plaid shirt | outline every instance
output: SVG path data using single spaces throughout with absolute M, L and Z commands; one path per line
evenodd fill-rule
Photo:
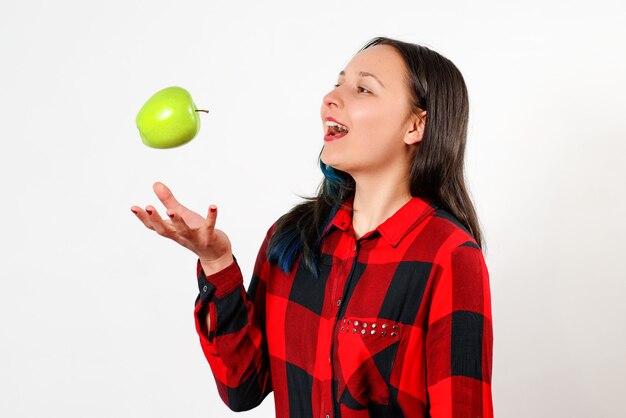
M 297 262 L 288 275 L 266 260 L 267 245 L 276 224 L 271 226 L 260 248 L 248 290 L 244 289 L 242 274 L 236 260 L 224 270 L 206 277 L 199 262 L 197 268 L 200 293 L 196 299 L 194 315 L 201 346 L 215 378 L 219 394 L 228 407 L 237 412 L 254 408 L 273 390 L 277 417 L 355 418 L 368 417 L 492 417 L 491 373 L 493 344 L 489 279 L 483 255 L 476 242 L 455 218 L 429 200 L 414 197 L 387 220 L 358 240 L 353 237 L 350 210 L 340 209 L 327 228 L 322 246 L 321 277 L 317 281 Z M 207 308 L 210 313 L 210 329 L 206 329 Z

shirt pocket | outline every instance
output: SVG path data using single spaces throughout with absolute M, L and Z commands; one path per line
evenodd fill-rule
M 337 380 L 337 402 L 346 404 L 352 408 L 365 407 L 371 404 L 387 405 L 389 401 L 389 381 L 404 326 L 403 324 L 385 319 L 368 317 L 347 316 L 342 318 L 336 332 L 337 343 L 336 362 L 338 367 Z M 359 405 L 353 405 L 355 401 Z

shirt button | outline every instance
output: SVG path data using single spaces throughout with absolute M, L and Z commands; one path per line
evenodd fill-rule
M 338 308 L 341 304 L 341 300 L 340 298 L 337 302 L 337 303 Z
M 326 416 L 326 418 L 330 418 L 330 414 L 326 414 L 325 418 Z
M 203 292 L 207 292 L 208 287 L 206 286 L 208 285 L 204 285 L 203 288 Z
M 357 245 L 356 244 L 353 248 L 353 252 L 354 250 L 356 253 L 357 248 Z

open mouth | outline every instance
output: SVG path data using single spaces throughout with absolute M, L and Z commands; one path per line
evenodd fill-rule
M 329 126 L 325 137 L 326 140 L 331 140 L 340 138 L 346 135 L 347 135 L 348 131 L 340 128 L 336 126 Z

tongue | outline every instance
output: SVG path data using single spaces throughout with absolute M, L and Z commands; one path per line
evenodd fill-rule
M 338 128 L 333 126 L 334 127 L 331 127 L 330 135 L 333 136 L 339 135 L 342 134 L 347 133 L 347 132 Z

